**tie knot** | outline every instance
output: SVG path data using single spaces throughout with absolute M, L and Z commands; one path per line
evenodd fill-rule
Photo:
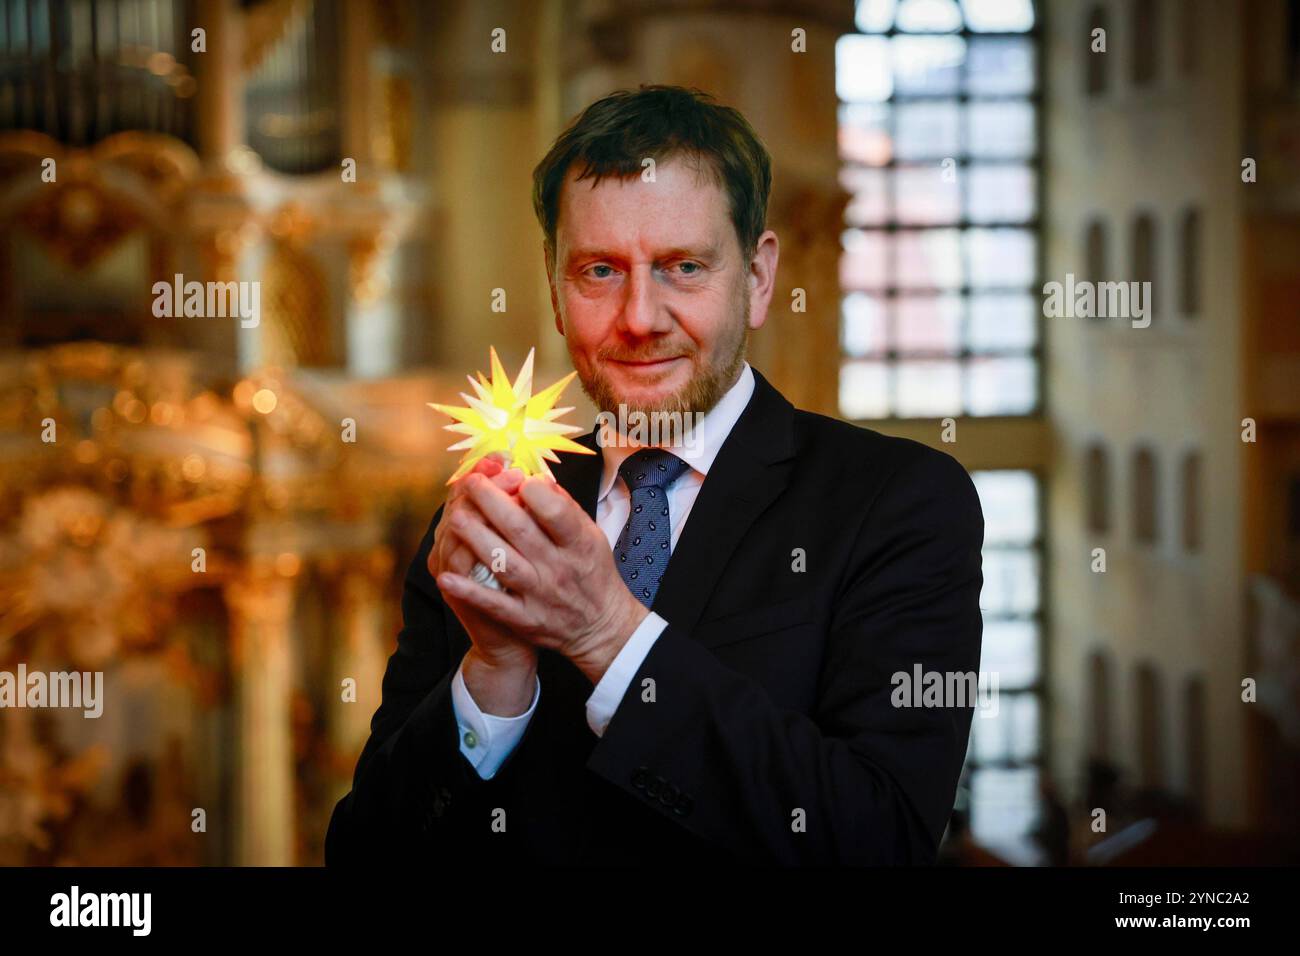
M 627 458 L 619 468 L 619 472 L 631 492 L 644 487 L 666 488 L 690 467 L 685 461 L 670 452 L 657 448 L 646 448 L 638 451 Z

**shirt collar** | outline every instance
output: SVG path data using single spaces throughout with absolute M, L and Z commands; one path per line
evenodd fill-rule
M 673 442 L 660 442 L 657 446 L 675 454 L 702 476 L 706 475 L 727 437 L 751 398 L 755 385 L 753 371 L 746 361 L 737 380 L 710 411 L 700 418 L 684 444 L 681 435 L 672 435 Z M 598 504 L 608 495 L 618 475 L 618 468 L 627 457 L 639 450 L 638 446 L 611 440 L 620 437 L 615 427 L 603 418 L 598 423 L 597 439 L 603 456 L 603 472 L 597 499 Z

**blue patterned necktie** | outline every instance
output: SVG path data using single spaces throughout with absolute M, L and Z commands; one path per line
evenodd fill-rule
M 671 525 L 669 504 L 666 489 L 689 467 L 686 462 L 671 453 L 658 448 L 647 448 L 638 451 L 627 458 L 619 468 L 619 473 L 630 490 L 630 510 L 628 519 L 615 543 L 614 556 L 620 575 L 631 591 L 647 608 L 651 607 L 670 556 Z

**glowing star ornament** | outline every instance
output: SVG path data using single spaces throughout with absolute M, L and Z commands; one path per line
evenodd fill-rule
M 477 397 L 461 393 L 468 407 L 428 403 L 432 408 L 453 418 L 455 423 L 444 426 L 447 430 L 470 436 L 448 447 L 448 451 L 467 450 L 457 469 L 448 480 L 448 485 L 470 472 L 481 459 L 495 453 L 506 459 L 507 465 L 519 468 L 525 475 L 544 474 L 553 478 L 546 461 L 559 462 L 556 450 L 591 455 L 595 452 L 564 436 L 582 431 L 581 427 L 560 423 L 557 419 L 571 411 L 572 407 L 553 408 L 563 390 L 576 375 L 576 370 L 535 395 L 531 394 L 535 350 L 531 349 L 515 381 L 511 383 L 494 348 L 490 346 L 491 383 L 479 371 L 477 380 L 467 377 Z
M 467 403 L 466 407 L 427 403 L 433 408 L 456 420 L 445 429 L 470 436 L 450 446 L 448 451 L 465 450 L 459 466 L 446 483 L 451 484 L 472 470 L 480 459 L 496 453 L 507 465 L 519 468 L 525 475 L 544 474 L 554 479 L 546 461 L 559 462 L 556 451 L 569 451 L 582 454 L 597 454 L 564 436 L 583 431 L 580 427 L 561 423 L 556 419 L 574 409 L 570 407 L 552 408 L 560 394 L 577 373 L 573 372 L 536 395 L 532 395 L 534 349 L 530 351 L 514 383 L 510 382 L 494 348 L 490 347 L 491 383 L 480 372 L 477 379 L 468 377 L 477 397 L 460 393 Z M 484 564 L 477 562 L 471 572 L 471 578 L 478 583 L 501 590 L 501 585 Z

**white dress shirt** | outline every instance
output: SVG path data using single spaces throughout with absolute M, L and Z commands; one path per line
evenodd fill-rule
M 754 388 L 753 372 L 746 361 L 738 379 L 713 408 L 699 420 L 685 445 L 679 440 L 658 445 L 680 457 L 690 466 L 668 489 L 671 528 L 670 551 L 674 550 L 701 486 L 722 445 L 751 398 Z M 460 750 L 482 779 L 492 778 L 522 737 L 540 698 L 540 679 L 536 681 L 532 702 L 526 713 L 511 718 L 482 713 L 463 682 L 463 659 L 452 681 L 452 702 L 460 734 Z M 598 737 L 602 735 L 650 649 L 668 623 L 652 610 L 635 630 L 593 690 L 586 703 L 587 724 Z M 602 418 L 599 444 L 603 457 L 603 472 L 597 500 L 596 519 L 612 549 L 630 513 L 630 491 L 617 469 L 639 447 L 618 442 L 618 432 Z

